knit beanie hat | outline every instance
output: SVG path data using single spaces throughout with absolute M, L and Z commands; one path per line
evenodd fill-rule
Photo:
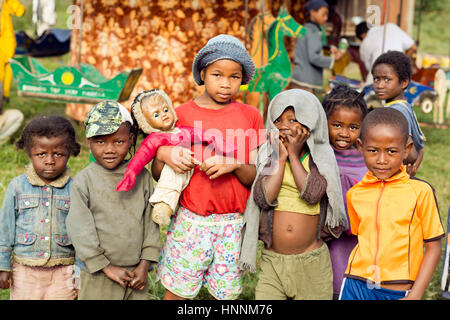
M 195 82 L 199 85 L 203 85 L 204 83 L 200 76 L 201 70 L 213 63 L 219 60 L 227 59 L 232 60 L 242 65 L 243 75 L 242 84 L 247 84 L 253 78 L 255 71 L 255 66 L 249 54 L 244 46 L 239 39 L 229 35 L 222 34 L 210 39 L 207 43 L 197 54 L 194 60 L 192 68 L 193 75 Z
M 323 0 L 310 0 L 305 4 L 305 8 L 307 12 L 310 12 L 312 10 L 316 11 L 320 8 L 322 7 L 326 7 L 328 8 L 329 6 L 327 2 Z

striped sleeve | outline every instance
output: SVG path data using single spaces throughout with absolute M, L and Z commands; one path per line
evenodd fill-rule
M 418 188 L 417 209 L 417 214 L 421 221 L 424 242 L 437 240 L 445 236 L 445 231 L 441 219 L 438 206 L 437 200 L 435 195 L 434 190 L 431 185 L 424 181 L 413 177 L 413 179 L 421 182 Z

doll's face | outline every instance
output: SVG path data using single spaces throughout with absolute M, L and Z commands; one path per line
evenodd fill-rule
M 171 129 L 173 125 L 175 117 L 173 113 L 165 101 L 162 97 L 158 95 L 154 95 L 143 99 L 141 103 L 141 108 L 144 116 L 151 127 L 158 130 L 162 131 L 166 131 Z

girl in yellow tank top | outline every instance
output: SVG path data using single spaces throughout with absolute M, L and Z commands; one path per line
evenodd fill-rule
M 286 211 L 306 214 L 307 215 L 316 215 L 320 214 L 320 203 L 310 204 L 304 200 L 299 196 L 299 191 L 297 187 L 292 169 L 289 161 L 287 161 L 285 165 L 284 173 L 282 183 L 278 195 L 278 205 L 273 209 L 276 211 Z M 302 156 L 300 160 L 303 167 L 308 174 L 310 170 L 309 164 L 310 156 L 309 151 Z

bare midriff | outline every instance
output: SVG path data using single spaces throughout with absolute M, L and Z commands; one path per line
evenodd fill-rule
M 295 212 L 285 211 L 274 211 L 273 224 L 273 229 L 272 250 L 278 253 L 288 255 L 304 253 L 319 248 L 322 244 L 322 240 L 317 239 L 317 231 L 320 215 L 309 215 Z

